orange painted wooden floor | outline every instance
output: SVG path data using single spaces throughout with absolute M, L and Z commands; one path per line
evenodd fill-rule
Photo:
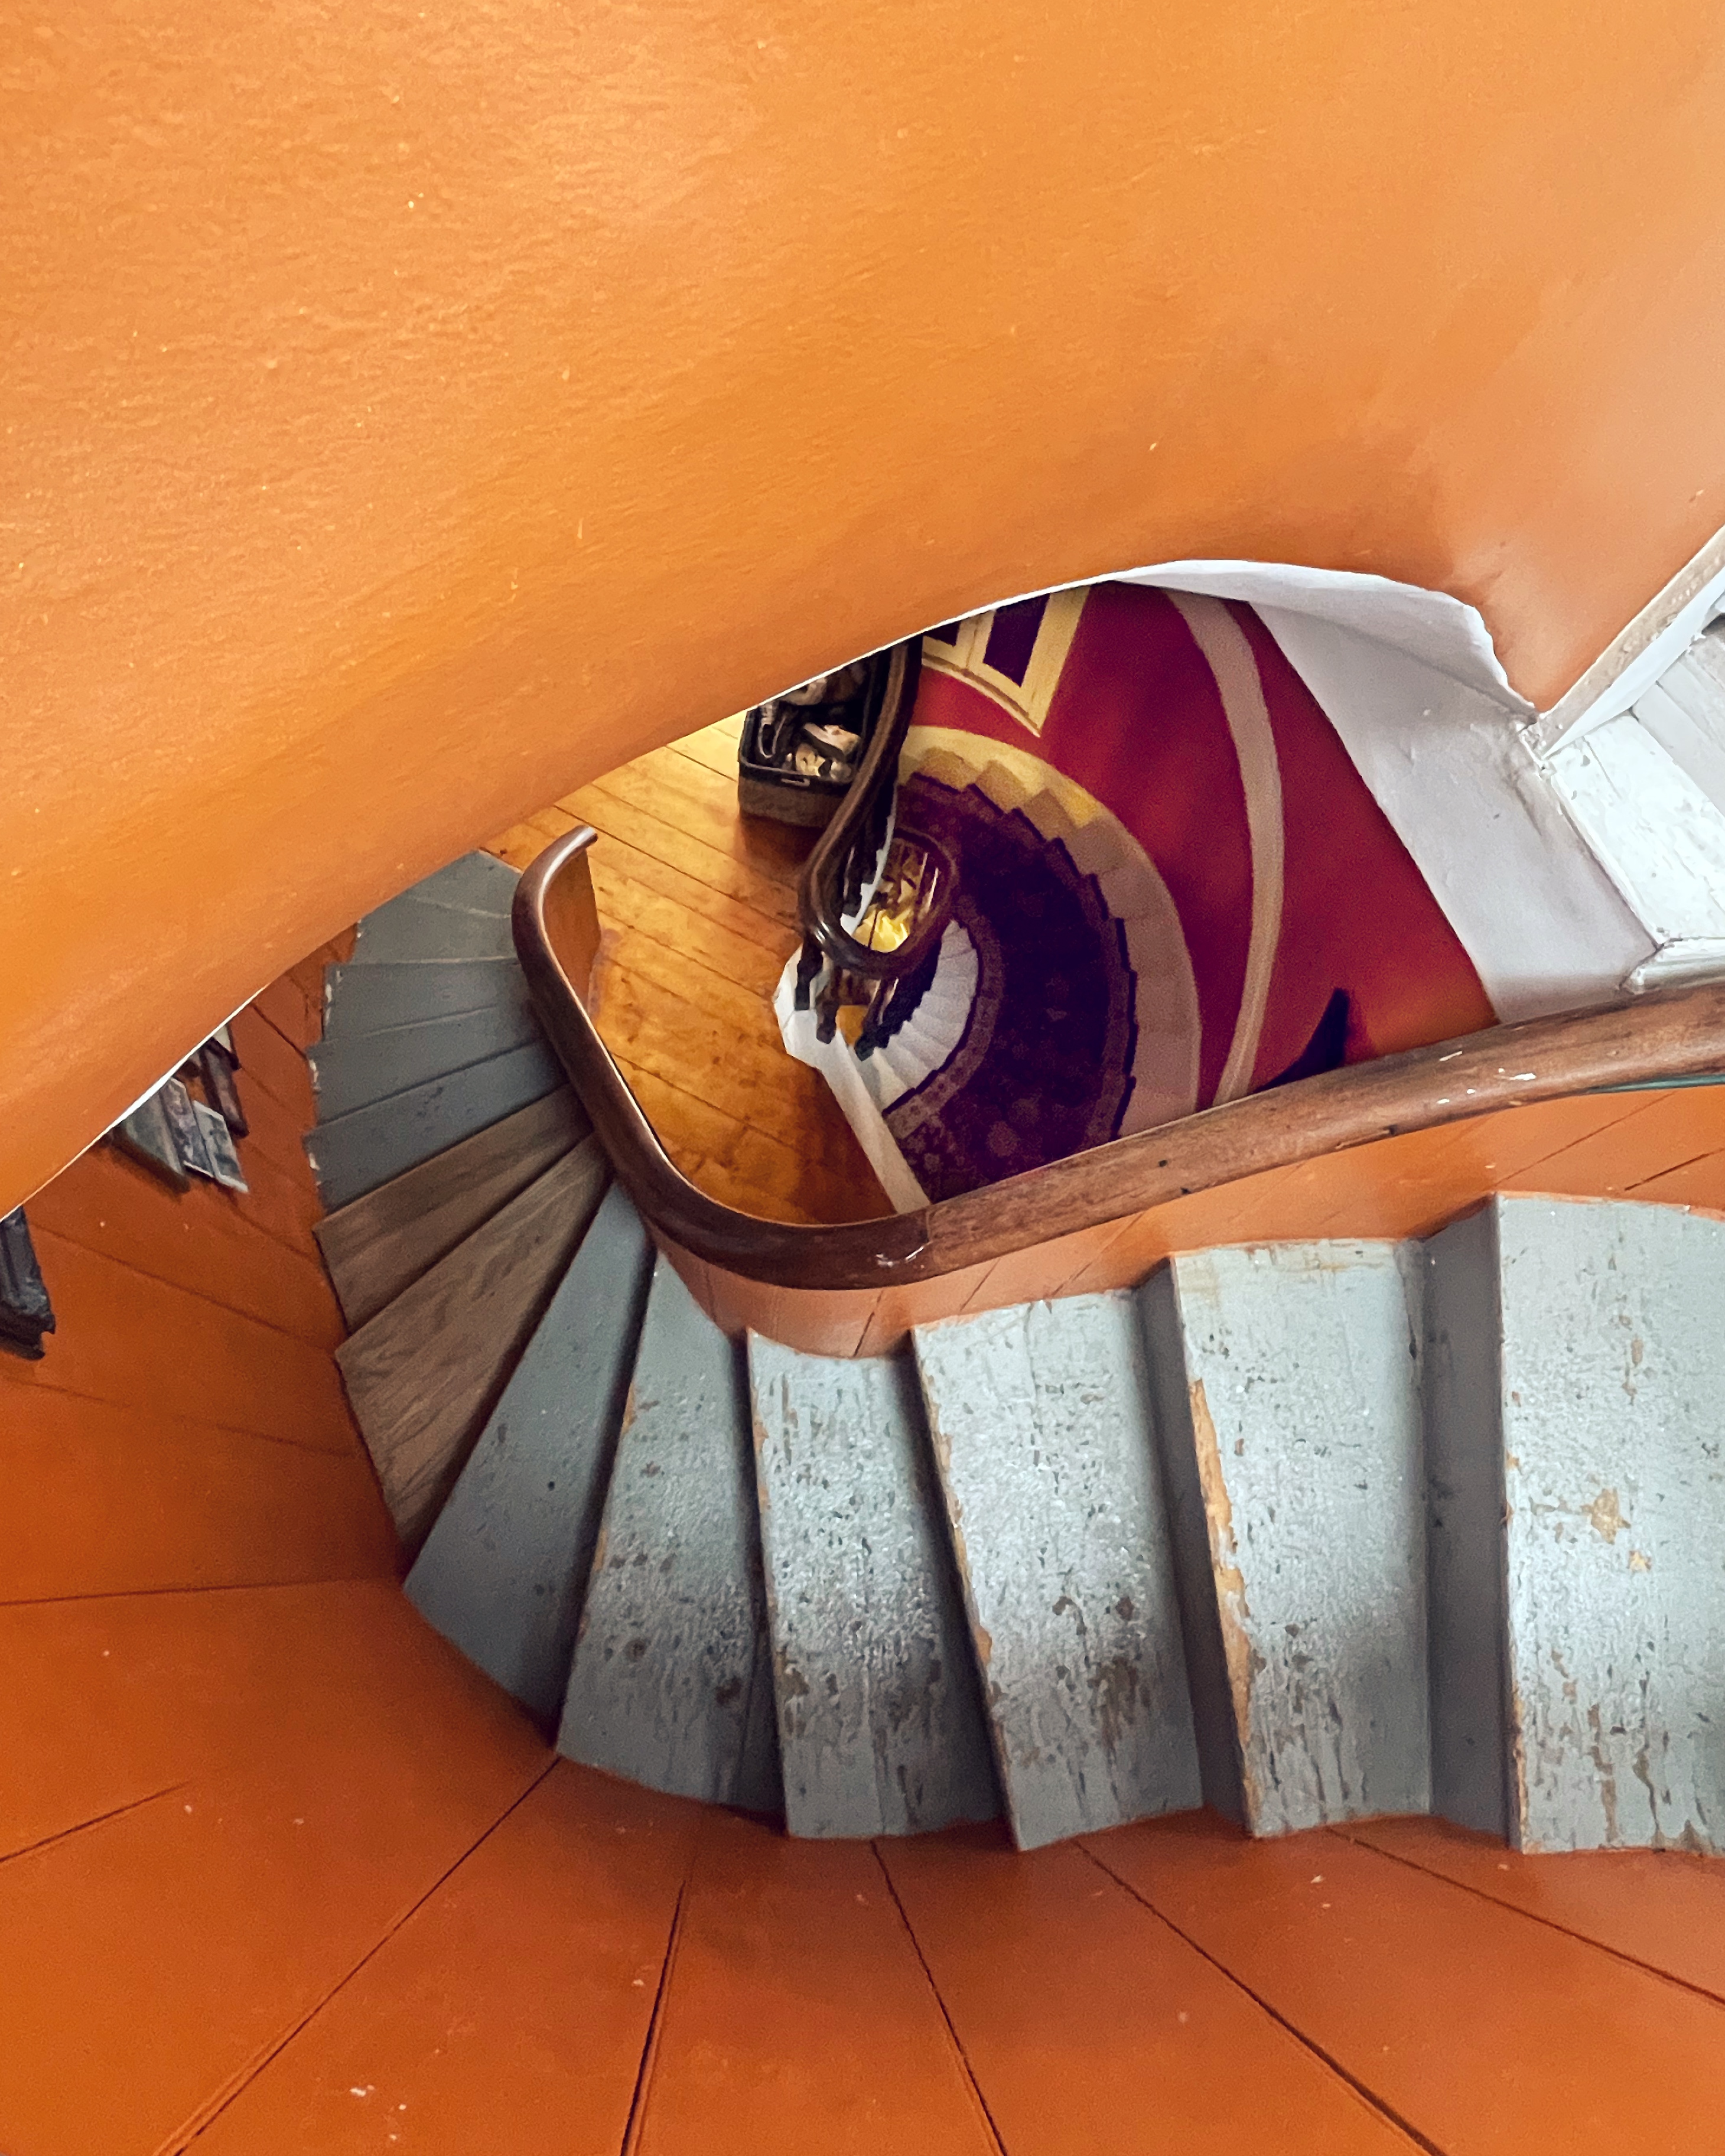
M 1682 1856 L 1523 1859 L 1440 1824 L 1408 1820 L 1251 1845 L 1206 1815 L 1189 1815 L 1019 1856 L 992 1830 L 880 1843 L 795 1844 L 762 1824 L 634 1789 L 551 1758 L 513 1707 L 424 1626 L 391 1585 L 377 1583 L 105 1599 L 0 1612 L 0 1650 L 28 1679 L 5 1706 L 9 1765 L 33 1712 L 34 1774 L 0 1790 L 0 1933 L 12 1974 L 0 2030 L 0 2144 L 13 2156 L 1625 2156 L 1706 2150 L 1725 2107 L 1725 1866 Z
M 595 978 L 597 1024 L 673 1159 L 706 1192 L 748 1213 L 784 1220 L 831 1223 L 886 1214 L 892 1209 L 824 1081 L 785 1054 L 769 1002 L 787 958 L 798 947 L 796 880 L 815 834 L 737 813 L 736 747 L 741 720 L 732 717 L 622 767 L 494 840 L 490 850 L 520 869 L 574 824 L 589 823 L 601 835 L 590 856 L 604 940 Z

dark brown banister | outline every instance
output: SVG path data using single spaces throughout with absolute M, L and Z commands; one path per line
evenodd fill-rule
M 621 1182 L 649 1224 L 693 1255 L 759 1283 L 818 1290 L 870 1289 L 932 1278 L 1269 1169 L 1509 1106 L 1616 1086 L 1712 1075 L 1725 1069 L 1725 982 L 1659 990 L 1605 1009 L 1524 1021 L 1291 1083 L 1063 1159 L 916 1212 L 824 1228 L 760 1220 L 706 1197 L 670 1162 L 597 1032 L 582 998 L 598 935 L 585 853 L 596 834 L 584 827 L 557 840 L 523 875 L 514 901 L 515 944 L 541 1018 Z
M 894 647 L 888 656 L 880 701 L 861 761 L 845 798 L 806 862 L 798 886 L 798 914 L 807 942 L 839 969 L 872 981 L 894 981 L 915 972 L 942 936 L 951 914 L 951 876 L 947 875 L 936 903 L 922 914 L 912 932 L 896 949 L 878 951 L 860 942 L 844 927 L 842 916 L 851 910 L 865 880 L 859 864 L 873 870 L 886 834 L 901 751 L 916 701 L 921 658 L 920 639 Z M 804 965 L 804 978 L 813 975 L 813 965 Z

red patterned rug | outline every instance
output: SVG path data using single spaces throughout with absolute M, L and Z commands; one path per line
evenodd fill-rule
M 1199 1108 L 1297 1077 L 1491 1025 L 1496 1018 L 1470 960 L 1316 701 L 1250 606 L 1121 584 L 1104 584 L 1005 606 L 930 634 L 901 776 L 897 826 L 937 839 L 959 863 L 958 913 L 915 1016 L 860 1067 L 869 1098 L 922 1193 L 940 1199 Z

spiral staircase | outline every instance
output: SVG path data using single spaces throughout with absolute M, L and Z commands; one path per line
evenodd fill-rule
M 432 1624 L 539 1719 L 568 1758 L 654 1789 L 782 1819 L 793 1838 L 896 1836 L 1002 1815 L 1022 1849 L 1207 1804 L 1260 1837 L 1389 1814 L 1436 1814 L 1527 1850 L 1719 1848 L 1725 1810 L 1725 1594 L 1714 1558 L 1725 1500 L 1717 1425 L 1725 1224 L 1660 1205 L 1501 1197 L 1420 1241 L 1295 1243 L 1178 1256 L 1135 1290 L 1024 1306 L 919 1327 L 894 1355 L 839 1360 L 723 1333 L 651 1242 L 542 1039 L 511 950 L 512 870 L 470 855 L 363 921 L 351 961 L 330 971 L 310 1152 L 331 1210 L 318 1233 L 352 1331 L 337 1359 L 411 1564 L 407 1593 Z

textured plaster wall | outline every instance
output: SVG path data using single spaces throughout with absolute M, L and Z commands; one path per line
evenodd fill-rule
M 1708 0 L 1651 0 L 1634 10 L 1559 0 L 1041 5 L 1040 0 L 625 5 L 98 0 L 7 8 L 0 38 L 3 260 L 4 780 L 0 809 L 0 1204 L 48 1176 L 226 1010 L 364 907 L 575 782 L 830 660 L 1000 594 L 1158 557 L 1240 556 L 1368 569 L 1450 590 L 1482 608 L 1517 687 L 1548 702 L 1725 516 L 1725 413 L 1715 382 L 1725 246 L 1717 187 L 1725 65 Z

